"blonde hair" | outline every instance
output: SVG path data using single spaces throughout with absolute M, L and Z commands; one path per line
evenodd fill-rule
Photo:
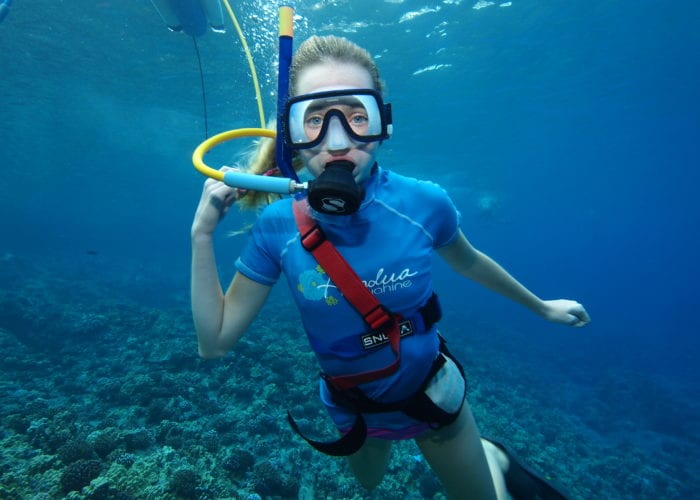
M 332 62 L 354 64 L 367 70 L 372 79 L 374 89 L 382 93 L 383 87 L 378 68 L 369 52 L 345 38 L 330 35 L 328 36 L 313 36 L 301 44 L 293 57 L 290 70 L 290 87 L 293 95 L 296 91 L 296 87 L 299 76 L 304 69 L 317 64 Z
M 345 38 L 330 35 L 328 36 L 313 36 L 300 44 L 293 57 L 290 70 L 290 92 L 295 95 L 299 76 L 306 68 L 318 64 L 333 62 L 348 64 L 354 64 L 368 71 L 372 79 L 374 90 L 382 92 L 384 88 L 378 68 L 369 52 Z M 250 173 L 261 175 L 273 171 L 277 168 L 275 157 L 275 140 L 264 138 L 258 142 L 256 147 L 248 159 L 248 166 L 245 170 Z M 239 201 L 241 208 L 252 209 L 279 199 L 278 195 L 262 192 L 250 191 Z M 300 171 L 303 165 L 299 158 L 295 157 L 292 165 L 295 171 Z M 272 123 L 269 127 L 274 128 L 276 124 Z M 278 170 L 274 175 L 281 175 Z

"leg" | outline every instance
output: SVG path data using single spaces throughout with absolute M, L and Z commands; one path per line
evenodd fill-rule
M 352 471 L 362 486 L 369 490 L 374 489 L 381 481 L 386 471 L 390 456 L 391 446 L 391 441 L 373 438 L 368 438 L 360 450 L 347 458 Z
M 499 495 L 504 492 L 502 475 L 495 460 L 488 461 L 481 443 L 477 426 L 466 400 L 457 420 L 449 426 L 436 431 L 432 431 L 415 439 L 425 458 L 444 486 L 449 498 L 497 499 L 496 486 L 499 490 Z M 494 470 L 489 469 L 492 461 Z
M 505 478 L 505 472 L 508 468 L 508 459 L 506 455 L 497 448 L 490 442 L 482 438 L 480 439 L 485 453 L 494 487 L 496 491 L 497 497 L 500 500 L 512 498 L 507 492 L 507 488 Z
M 500 443 L 482 437 L 482 444 L 490 464 L 492 460 L 498 467 L 509 493 L 513 499 L 522 500 L 566 500 L 567 496 L 549 481 L 536 474 L 524 465 L 518 462 L 514 456 Z

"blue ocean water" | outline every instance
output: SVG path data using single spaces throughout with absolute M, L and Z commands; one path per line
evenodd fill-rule
M 700 163 L 700 58 L 700 6 L 692 1 L 542 2 L 482 2 L 455 0 L 338 0 L 296 2 L 296 38 L 332 33 L 347 36 L 375 53 L 394 109 L 395 135 L 381 147 L 382 166 L 443 184 L 458 205 L 467 237 L 543 298 L 569 297 L 584 302 L 594 322 L 576 331 L 546 323 L 529 312 L 453 276 L 436 262 L 438 288 L 446 310 L 442 328 L 470 371 L 471 402 L 483 431 L 508 441 L 531 464 L 551 474 L 576 498 L 690 498 L 698 496 L 700 405 L 698 260 L 700 211 L 695 193 Z M 203 71 L 203 88 L 193 39 L 167 30 L 149 2 L 16 1 L 0 25 L 0 262 L 0 332 L 13 360 L 29 355 L 33 366 L 7 361 L 0 370 L 4 396 L 1 447 L 16 460 L 1 469 L 0 497 L 19 498 L 29 490 L 55 497 L 61 489 L 47 471 L 64 471 L 70 460 L 52 461 L 58 451 L 28 431 L 47 419 L 57 426 L 56 412 L 31 414 L 38 401 L 81 415 L 81 388 L 128 379 L 131 372 L 155 378 L 145 367 L 119 372 L 113 365 L 138 362 L 117 354 L 122 345 L 139 360 L 153 362 L 153 339 L 166 334 L 162 322 L 176 330 L 161 358 L 182 360 L 158 373 L 167 379 L 192 368 L 198 386 L 213 387 L 211 369 L 193 370 L 197 351 L 188 312 L 189 228 L 203 182 L 188 158 L 206 134 L 259 123 L 248 63 L 227 18 L 227 34 L 208 33 L 196 40 Z M 268 119 L 274 116 L 276 77 L 276 7 L 261 0 L 232 3 L 253 52 Z M 77 436 L 136 425 L 148 430 L 161 425 L 124 401 L 115 402 L 100 391 L 90 395 L 101 409 L 69 432 Z M 75 319 L 127 317 L 135 312 L 133 303 L 160 321 L 124 323 L 123 337 L 111 329 L 107 350 L 79 335 L 66 341 L 37 334 L 63 320 L 63 331 L 94 332 Z M 222 275 L 227 281 L 243 239 L 223 236 L 224 231 L 240 229 L 251 216 L 231 214 L 217 244 Z M 259 323 L 274 324 L 300 339 L 283 285 Z M 241 478 L 226 484 L 202 479 L 198 492 L 238 488 L 233 496 L 257 491 Z M 233 162 L 249 143 L 219 147 L 206 158 L 213 165 Z M 122 482 L 107 456 L 98 458 L 108 484 L 140 497 Z M 177 458 L 205 476 L 203 461 L 169 442 Z M 308 473 L 292 453 L 301 446 L 282 424 L 275 433 L 289 442 L 290 463 Z M 322 478 L 341 465 L 304 455 Z M 98 356 L 103 367 L 99 384 L 79 363 Z M 313 391 L 314 367 L 292 376 Z M 348 482 L 329 493 L 340 499 L 359 494 Z M 210 416 L 201 402 L 199 417 L 188 420 L 194 434 Z M 75 383 L 57 387 L 46 374 L 59 370 Z M 156 438 L 156 445 L 129 450 L 141 461 L 164 443 Z M 196 402 L 185 389 L 156 397 Z M 59 361 L 45 345 L 55 341 L 72 365 Z M 438 493 L 424 486 L 400 491 L 426 498 Z M 21 471 L 36 479 L 33 485 L 8 479 Z M 270 398 L 269 414 L 280 416 L 286 406 Z M 220 448 L 207 462 L 213 469 L 226 451 Z M 255 377 L 238 373 L 241 386 Z M 115 421 L 107 427 L 100 414 Z

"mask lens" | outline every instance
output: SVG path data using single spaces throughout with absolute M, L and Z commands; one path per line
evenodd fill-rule
M 292 148 L 299 148 L 312 147 L 322 142 L 332 117 L 337 117 L 345 130 L 352 138 L 361 142 L 370 142 L 386 138 L 386 126 L 383 122 L 383 116 L 381 110 L 381 100 L 374 91 L 363 91 L 364 93 L 350 93 L 353 91 L 331 91 L 293 98 L 289 100 L 287 115 L 287 138 Z

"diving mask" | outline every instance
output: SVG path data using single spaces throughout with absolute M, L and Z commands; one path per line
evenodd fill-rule
M 286 145 L 292 149 L 303 149 L 315 147 L 321 143 L 326 136 L 332 117 L 337 117 L 348 135 L 355 141 L 366 143 L 388 139 L 392 131 L 391 105 L 384 103 L 379 92 L 372 89 L 344 89 L 294 96 L 287 101 L 283 118 Z

